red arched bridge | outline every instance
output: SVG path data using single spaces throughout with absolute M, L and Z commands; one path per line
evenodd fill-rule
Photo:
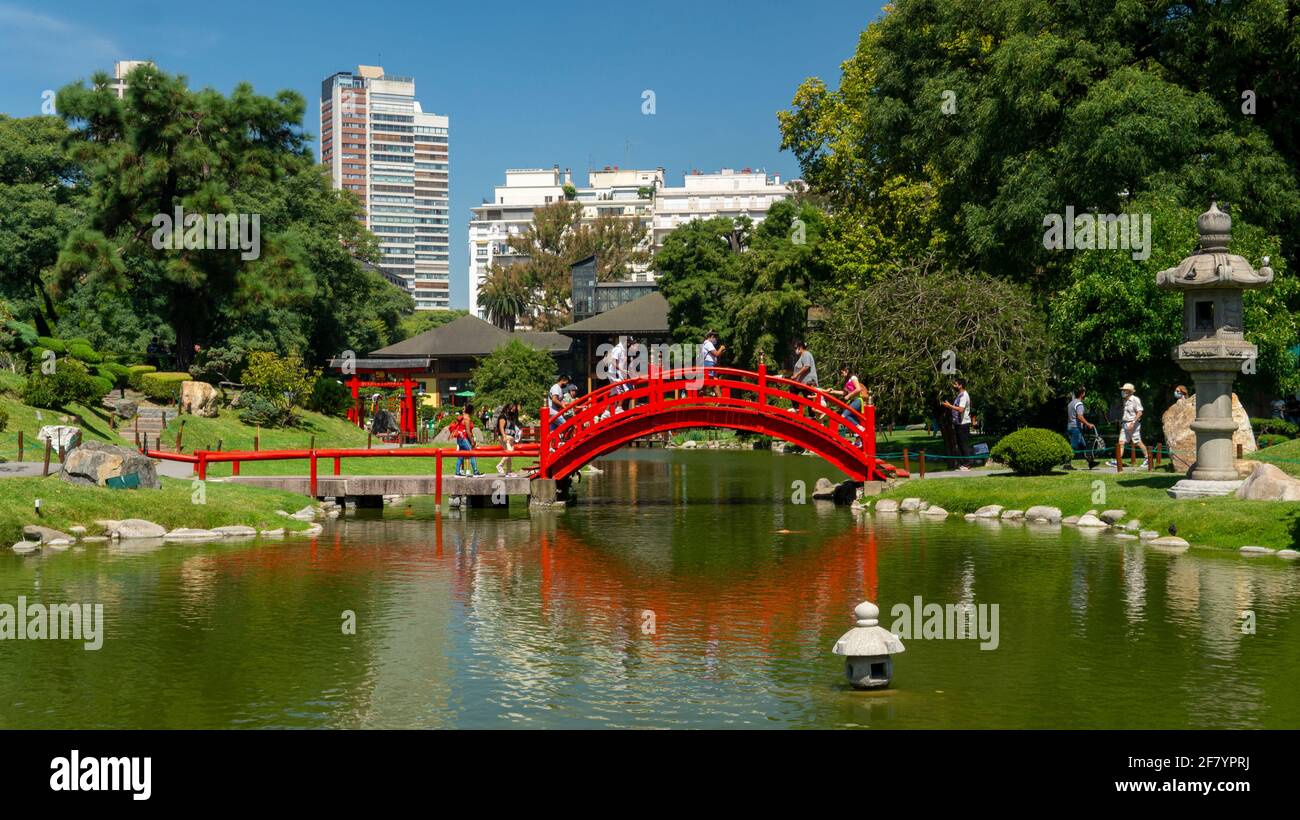
M 254 451 L 197 450 L 190 454 L 143 448 L 149 457 L 193 463 L 198 478 L 205 479 L 210 464 L 231 462 L 234 479 L 306 493 L 314 497 L 337 495 L 434 494 L 440 503 L 444 491 L 457 495 L 492 495 L 492 482 L 521 483 L 527 492 L 530 479 L 564 480 L 592 461 L 641 437 L 689 428 L 725 428 L 775 437 L 817 453 L 855 481 L 879 480 L 889 476 L 907 477 L 907 472 L 876 458 L 875 408 L 869 405 L 857 411 L 832 394 L 768 373 L 762 365 L 757 372 L 728 368 L 652 370 L 650 374 L 610 383 L 568 404 L 558 418 L 549 412 L 549 402 L 541 408 L 537 444 L 519 444 L 510 456 L 538 458 L 531 475 L 504 479 L 496 476 L 443 478 L 443 459 L 466 457 L 502 457 L 508 454 L 498 445 L 480 446 L 468 452 L 442 447 L 362 449 L 358 448 Z M 343 458 L 435 458 L 437 470 L 431 480 L 426 476 L 370 476 L 340 477 Z M 306 460 L 310 466 L 307 477 L 275 476 L 240 477 L 240 463 L 274 460 Z M 333 461 L 332 475 L 319 476 L 318 461 Z M 449 491 L 443 487 L 447 480 L 457 486 Z
M 875 408 L 869 405 L 856 411 L 836 396 L 766 372 L 761 364 L 757 372 L 720 367 L 653 370 L 648 375 L 608 384 L 568 404 L 557 422 L 547 402 L 540 411 L 538 478 L 564 479 L 591 461 L 644 436 L 688 428 L 725 428 L 772 436 L 817 453 L 857 482 L 907 474 L 875 457 Z

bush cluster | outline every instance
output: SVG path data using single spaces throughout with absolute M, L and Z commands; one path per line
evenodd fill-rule
M 57 409 L 71 403 L 78 403 L 90 406 L 97 405 L 111 389 L 111 384 L 90 374 L 83 363 L 72 359 L 64 358 L 56 360 L 52 373 L 44 373 L 41 368 L 35 368 L 28 377 L 23 390 L 23 402 L 33 406 Z
M 1043 475 L 1070 461 L 1073 455 L 1072 449 L 1066 439 L 1056 432 L 1040 428 L 1022 428 L 1002 438 L 991 450 L 990 456 L 997 461 L 1008 465 L 1015 473 L 1028 476 Z
M 140 391 L 146 395 L 149 399 L 162 402 L 174 402 L 179 400 L 180 389 L 181 383 L 191 379 L 189 372 L 150 372 L 140 375 Z

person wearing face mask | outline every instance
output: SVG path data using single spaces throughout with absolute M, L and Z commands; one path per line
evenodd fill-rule
M 1186 387 L 1182 385 L 1177 385 L 1174 391 L 1174 398 L 1175 402 L 1188 398 L 1189 395 Z

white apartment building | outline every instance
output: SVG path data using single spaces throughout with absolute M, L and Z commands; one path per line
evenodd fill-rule
M 565 186 L 572 185 L 572 172 L 556 165 L 549 169 L 508 169 L 505 173 L 505 185 L 495 187 L 493 199 L 473 208 L 468 232 L 469 248 L 468 282 L 469 308 L 472 314 L 484 318 L 478 305 L 478 291 L 493 263 L 513 254 L 508 246 L 509 237 L 523 234 L 532 223 L 534 209 L 566 199 Z M 637 217 L 649 228 L 654 206 L 653 192 L 664 185 L 664 169 L 642 170 L 607 167 L 588 172 L 588 186 L 583 188 L 574 187 L 574 201 L 583 204 L 582 220 L 588 223 L 603 215 Z M 644 279 L 653 275 L 642 270 L 632 275 Z
M 757 225 L 763 220 L 768 210 L 774 203 L 790 196 L 792 192 L 782 183 L 779 175 L 768 176 L 764 171 L 745 168 L 739 171 L 725 168 L 715 173 L 702 173 L 697 171 L 687 174 L 681 187 L 665 187 L 658 192 L 654 201 L 652 239 L 655 252 L 662 246 L 664 238 L 676 228 L 694 219 L 708 219 L 720 216 L 732 217 L 747 216 Z
M 147 60 L 127 60 L 116 62 L 114 68 L 114 80 L 109 85 L 119 99 L 123 99 L 128 85 L 126 81 L 126 77 L 129 72 L 140 65 L 152 64 L 152 62 Z
M 328 167 L 335 187 L 355 191 L 365 207 L 365 225 L 379 238 L 382 271 L 400 277 L 415 298 L 417 310 L 449 309 L 449 117 L 425 112 L 416 97 L 413 78 L 387 75 L 381 66 L 360 66 L 355 72 L 339 72 L 323 80 L 320 107 L 321 124 L 320 161 Z

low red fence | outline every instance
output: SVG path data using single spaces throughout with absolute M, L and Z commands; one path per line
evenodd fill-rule
M 341 475 L 341 459 L 347 458 L 436 458 L 436 500 L 441 504 L 443 468 L 443 460 L 449 458 L 498 457 L 537 457 L 540 449 L 537 445 L 518 445 L 510 452 L 498 444 L 466 450 L 447 448 L 343 448 L 229 451 L 198 450 L 191 454 L 145 449 L 144 454 L 151 458 L 194 464 L 197 477 L 201 480 L 206 480 L 208 464 L 228 462 L 232 464 L 232 475 L 239 476 L 242 462 L 297 460 L 307 460 L 309 464 L 309 484 L 311 497 L 317 497 L 318 465 L 319 459 L 333 459 L 333 476 Z

